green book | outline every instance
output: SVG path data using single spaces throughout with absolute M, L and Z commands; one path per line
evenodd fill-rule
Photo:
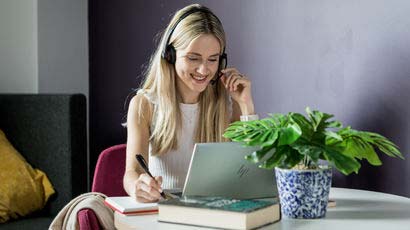
M 220 197 L 210 197 L 187 196 L 161 201 L 158 204 L 159 212 L 158 221 L 201 226 L 229 229 L 251 229 L 272 223 L 273 223 L 281 219 L 279 205 L 277 201 L 256 200 L 243 200 Z

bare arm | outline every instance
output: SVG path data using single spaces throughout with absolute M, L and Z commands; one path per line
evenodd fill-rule
M 149 128 L 151 121 L 152 110 L 150 104 L 143 95 L 137 95 L 132 98 L 129 106 L 127 118 L 127 139 L 126 162 L 126 167 L 123 182 L 124 189 L 130 196 L 135 198 L 138 202 L 155 202 L 161 197 L 160 194 L 161 189 L 162 177 L 156 177 L 156 181 L 146 174 L 139 166 L 135 157 L 136 154 L 142 154 L 144 158 L 148 161 L 149 133 Z M 142 116 L 138 116 L 140 111 Z
M 251 115 L 255 114 L 253 100 L 251 90 L 251 82 L 248 78 L 243 75 L 235 68 L 228 68 L 221 71 L 223 75 L 220 79 L 223 84 L 233 100 L 232 101 L 232 115 L 231 122 L 239 121 L 241 115 Z

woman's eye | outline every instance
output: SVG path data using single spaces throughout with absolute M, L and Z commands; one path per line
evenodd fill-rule
M 210 62 L 216 62 L 218 60 L 216 59 L 209 59 Z
M 193 61 L 197 61 L 198 59 L 199 58 L 189 57 L 188 56 L 188 60 Z

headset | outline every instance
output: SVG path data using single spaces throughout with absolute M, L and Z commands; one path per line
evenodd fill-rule
M 189 10 L 179 17 L 179 18 L 176 22 L 171 28 L 166 38 L 165 48 L 162 50 L 161 57 L 171 64 L 175 64 L 176 60 L 176 51 L 173 45 L 172 44 L 168 44 L 173 33 L 178 24 L 185 18 L 190 15 L 196 12 L 201 12 L 211 14 L 217 19 L 220 24 L 221 24 L 221 22 L 217 16 L 209 9 L 206 7 L 201 6 L 200 8 L 196 7 Z M 213 85 L 218 82 L 218 80 L 221 76 L 220 72 L 221 70 L 226 68 L 227 66 L 227 55 L 225 52 L 225 46 L 222 53 L 219 58 L 219 62 L 217 74 L 217 78 L 210 81 Z

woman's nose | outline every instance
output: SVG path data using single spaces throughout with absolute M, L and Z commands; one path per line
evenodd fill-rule
M 201 66 L 198 66 L 197 72 L 203 75 L 206 75 L 210 73 L 208 72 L 210 72 L 208 67 L 208 63 L 206 61 L 204 62 L 203 62 L 199 65 Z

